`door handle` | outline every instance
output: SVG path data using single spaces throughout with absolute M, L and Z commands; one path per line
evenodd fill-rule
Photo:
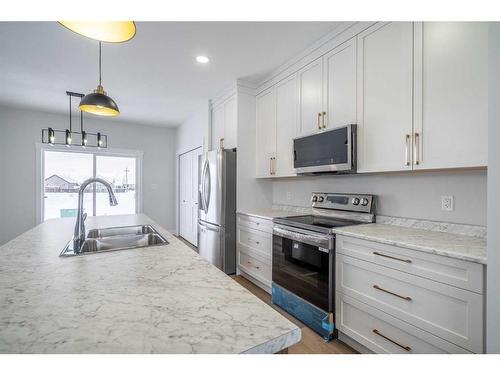
M 407 134 L 405 136 L 405 150 L 404 155 L 405 161 L 405 165 L 408 166 L 410 165 L 409 156 L 409 146 L 410 136 L 411 135 Z
M 327 112 L 322 112 L 322 128 L 325 129 L 326 127 L 325 121 L 326 113 Z
M 420 160 L 419 143 L 420 134 L 417 132 L 415 132 L 414 135 L 414 154 L 415 162 L 414 160 L 415 165 L 419 165 L 420 164 Z
M 321 129 L 321 118 L 322 114 L 320 113 L 318 113 L 318 117 L 317 122 L 318 129 Z

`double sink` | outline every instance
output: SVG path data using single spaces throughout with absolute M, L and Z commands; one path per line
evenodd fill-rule
M 154 227 L 150 225 L 137 225 L 135 226 L 126 226 L 97 229 L 93 229 L 89 231 L 85 240 L 80 243 L 72 239 L 66 246 L 60 256 L 72 256 L 89 254 L 103 252 L 147 247 L 152 246 L 166 245 L 168 242 L 164 237 L 160 235 Z

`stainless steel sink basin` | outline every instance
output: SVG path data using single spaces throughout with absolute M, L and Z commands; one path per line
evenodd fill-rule
M 91 253 L 103 251 L 122 250 L 122 249 L 137 248 L 164 244 L 168 242 L 159 235 L 155 233 L 150 233 L 146 234 L 107 237 L 96 239 L 89 239 L 85 240 L 81 248 L 81 253 Z
M 156 233 L 155 229 L 150 225 L 140 225 L 136 226 L 128 226 L 107 228 L 97 229 L 93 229 L 88 232 L 87 238 L 101 238 L 113 236 L 134 235 L 145 234 Z
M 72 256 L 89 254 L 103 252 L 147 247 L 152 246 L 166 245 L 169 242 L 162 236 L 150 225 L 135 226 L 115 227 L 90 230 L 86 239 L 80 244 L 72 239 L 66 246 L 60 256 Z

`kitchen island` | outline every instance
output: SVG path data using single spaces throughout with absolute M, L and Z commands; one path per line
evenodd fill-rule
M 300 341 L 301 333 L 299 328 L 202 258 L 195 252 L 143 214 L 133 215 L 91 217 L 87 218 L 87 229 L 128 225 L 151 224 L 170 243 L 166 245 L 84 255 L 66 258 L 58 256 L 73 234 L 74 218 L 48 220 L 0 247 L 0 353 L 277 353 Z

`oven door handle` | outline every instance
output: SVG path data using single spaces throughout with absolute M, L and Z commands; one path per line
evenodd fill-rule
M 309 234 L 302 233 L 290 230 L 285 229 L 281 227 L 273 226 L 273 234 L 281 237 L 286 238 L 319 247 L 319 250 L 325 252 L 329 252 L 332 247 L 332 240 L 330 237 L 326 237 Z

